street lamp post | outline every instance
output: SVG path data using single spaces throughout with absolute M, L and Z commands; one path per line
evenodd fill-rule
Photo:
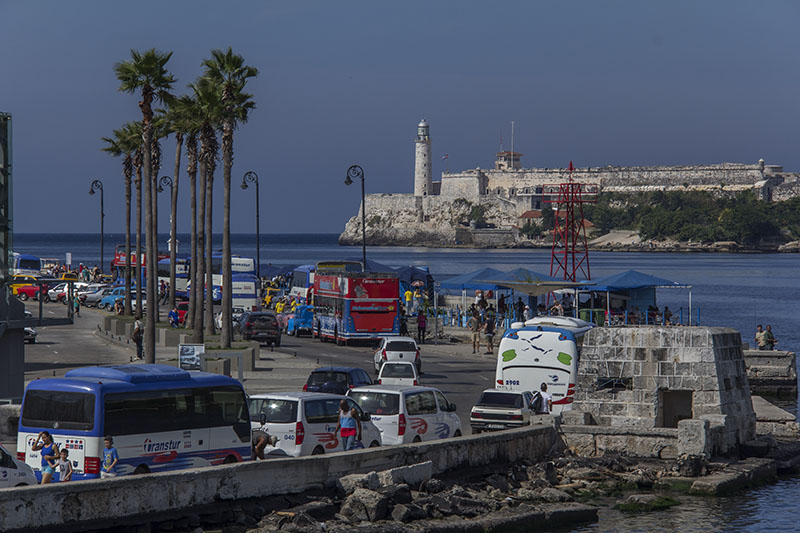
M 170 207 L 170 276 L 169 299 L 170 308 L 175 307 L 176 261 L 176 237 L 175 200 L 174 190 L 173 187 L 174 183 L 172 177 L 168 176 L 162 176 L 159 180 L 158 193 L 163 192 L 165 187 L 169 187 L 171 200 Z
M 344 183 L 349 186 L 353 183 L 353 179 L 357 179 L 360 178 L 362 183 L 361 193 L 362 201 L 361 209 L 362 213 L 362 251 L 363 267 L 365 271 L 367 270 L 366 249 L 366 228 L 365 224 L 366 216 L 365 191 L 364 170 L 358 165 L 353 165 L 348 168 L 346 178 Z
M 100 192 L 100 266 L 101 272 L 103 271 L 104 251 L 104 191 L 102 182 L 98 179 L 96 179 L 91 182 L 89 194 L 93 196 L 98 189 Z
M 253 171 L 248 171 L 243 176 L 241 187 L 242 191 L 248 189 L 248 183 L 255 184 L 256 206 L 256 236 L 257 258 L 257 274 L 260 280 L 261 273 L 260 264 L 260 223 L 259 200 L 260 197 L 259 192 L 259 182 L 258 175 Z

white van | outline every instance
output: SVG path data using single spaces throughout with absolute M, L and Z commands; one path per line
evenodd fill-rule
M 574 398 L 578 365 L 578 349 L 574 334 L 567 329 L 542 326 L 531 326 L 513 327 L 520 324 L 512 324 L 512 327 L 505 332 L 499 344 L 495 388 L 505 390 L 539 391 L 542 383 L 547 384 L 547 392 L 551 394 L 554 414 L 571 409 Z
M 0 444 L 0 488 L 16 487 L 30 485 L 37 485 L 38 481 L 31 467 L 23 461 L 17 459 L 4 448 Z
M 394 362 L 390 361 L 384 363 L 381 368 L 377 380 L 377 384 L 396 385 L 401 385 L 412 386 L 421 385 L 419 376 L 417 372 L 415 364 L 411 362 Z
M 340 400 L 344 399 L 358 412 L 362 427 L 362 442 L 365 447 L 375 447 L 381 444 L 380 430 L 370 421 L 370 416 L 362 410 L 353 399 L 333 394 L 306 392 L 277 392 L 253 395 L 249 397 L 249 409 L 252 429 L 264 429 L 269 435 L 277 437 L 278 441 L 274 447 L 267 446 L 264 453 L 270 455 L 299 456 L 314 455 L 344 451 L 339 434 L 334 434 L 338 421 Z M 265 416 L 265 425 L 261 424 L 261 415 Z
M 396 385 L 372 385 L 354 388 L 348 391 L 348 396 L 356 400 L 363 410 L 371 416 L 371 420 L 380 430 L 382 445 L 391 445 L 457 437 L 462 435 L 460 419 L 456 413 L 456 406 L 448 401 L 442 392 L 432 387 L 412 387 Z

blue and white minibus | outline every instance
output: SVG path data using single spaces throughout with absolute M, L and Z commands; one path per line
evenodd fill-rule
M 18 429 L 17 456 L 34 469 L 37 478 L 41 479 L 42 462 L 38 452 L 32 449 L 41 431 L 48 431 L 60 449 L 68 449 L 74 472 L 72 480 L 99 478 L 105 435 L 111 435 L 119 455 L 117 475 L 138 474 L 237 462 L 249 459 L 251 454 L 251 429 L 246 396 L 240 383 L 232 378 L 203 372 L 191 372 L 167 365 L 152 364 L 132 365 L 82 367 L 67 372 L 64 378 L 35 379 L 26 387 Z

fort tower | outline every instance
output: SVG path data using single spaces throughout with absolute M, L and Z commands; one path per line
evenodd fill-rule
M 417 127 L 417 135 L 415 141 L 415 160 L 414 183 L 414 197 L 422 197 L 432 194 L 432 173 L 431 150 L 431 144 L 429 132 L 429 126 L 426 120 L 422 118 Z

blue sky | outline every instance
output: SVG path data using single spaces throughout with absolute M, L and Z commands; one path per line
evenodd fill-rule
M 716 1 L 454 2 L 407 1 L 239 2 L 140 1 L 135 3 L 0 0 L 0 47 L 4 52 L 0 82 L 0 110 L 14 114 L 14 215 L 16 232 L 95 232 L 98 225 L 98 199 L 87 194 L 91 180 L 102 178 L 106 192 L 106 231 L 123 231 L 124 201 L 120 161 L 102 153 L 100 139 L 125 122 L 139 118 L 136 97 L 118 92 L 112 65 L 129 57 L 130 48 L 174 51 L 168 66 L 176 76 L 179 94 L 201 71 L 200 64 L 212 48 L 232 47 L 261 72 L 249 87 L 258 106 L 235 137 L 234 179 L 237 184 L 246 170 L 260 174 L 262 232 L 338 232 L 359 207 L 360 189 L 343 185 L 346 168 L 356 162 L 365 168 L 368 192 L 410 192 L 412 188 L 415 125 L 424 116 L 431 124 L 435 177 L 445 168 L 438 157 L 447 152 L 450 171 L 491 166 L 502 136 L 509 149 L 511 120 L 516 122 L 515 150 L 522 152 L 524 166 L 565 167 L 571 159 L 577 166 L 682 164 L 765 161 L 799 172 L 797 95 L 800 4 L 789 1 L 741 2 Z M 234 188 L 233 231 L 251 232 L 255 210 L 252 192 Z M 178 231 L 188 231 L 188 187 L 182 175 Z M 164 141 L 162 175 L 172 173 L 174 141 Z M 168 198 L 161 195 L 159 231 L 168 232 Z M 222 215 L 221 169 L 215 204 Z

